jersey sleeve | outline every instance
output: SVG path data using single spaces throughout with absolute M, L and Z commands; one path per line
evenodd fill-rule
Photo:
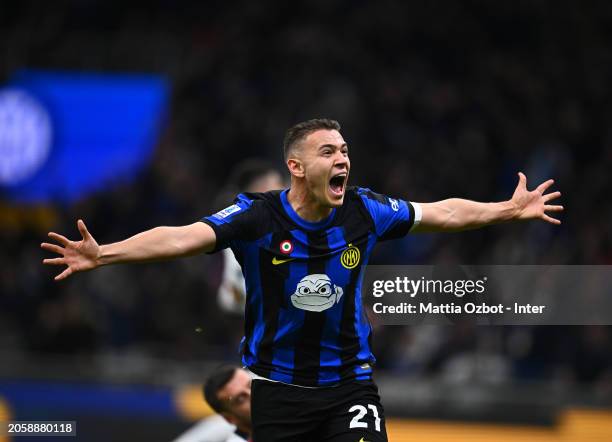
M 243 194 L 239 194 L 232 205 L 212 215 L 202 218 L 201 221 L 209 225 L 214 230 L 216 237 L 216 242 L 215 247 L 212 253 L 232 246 L 233 241 L 249 239 L 255 230 L 257 223 L 258 204 Z
M 366 188 L 358 188 L 358 193 L 364 205 L 372 219 L 376 235 L 380 241 L 399 238 L 404 236 L 416 225 L 420 222 L 421 216 L 421 206 L 417 203 L 413 203 L 400 199 L 393 198 L 380 194 L 374 192 Z

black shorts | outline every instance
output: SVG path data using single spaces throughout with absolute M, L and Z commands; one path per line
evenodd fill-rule
M 281 383 L 255 379 L 252 383 L 251 396 L 251 408 L 254 442 L 380 442 L 387 442 L 384 412 L 376 386 L 373 381 L 357 381 L 341 386 L 318 388 L 304 388 Z

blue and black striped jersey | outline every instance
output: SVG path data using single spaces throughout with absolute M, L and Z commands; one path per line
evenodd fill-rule
M 362 303 L 361 288 L 365 267 L 376 242 L 405 236 L 414 224 L 415 214 L 414 204 L 380 195 L 366 188 L 348 187 L 342 207 L 335 208 L 326 219 L 315 223 L 304 220 L 295 212 L 287 200 L 287 190 L 239 195 L 232 206 L 202 220 L 213 228 L 216 234 L 216 251 L 230 246 L 241 265 L 246 282 L 245 333 L 242 344 L 243 363 L 255 374 L 277 381 L 305 386 L 327 386 L 354 380 L 370 379 L 375 359 L 370 348 L 371 328 Z

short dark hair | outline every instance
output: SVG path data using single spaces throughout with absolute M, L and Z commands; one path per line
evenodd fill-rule
M 208 377 L 203 387 L 203 394 L 206 401 L 215 412 L 219 413 L 226 410 L 226 408 L 218 396 L 218 393 L 232 378 L 239 367 L 226 365 L 218 368 Z
M 341 126 L 336 120 L 321 118 L 317 119 L 311 119 L 297 124 L 288 129 L 285 134 L 283 146 L 284 156 L 285 160 L 287 159 L 290 152 L 296 145 L 310 134 L 318 130 L 326 129 L 327 130 L 335 130 L 340 131 Z

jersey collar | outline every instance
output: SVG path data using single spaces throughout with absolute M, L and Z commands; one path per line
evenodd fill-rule
M 286 189 L 280 193 L 280 197 L 283 207 L 288 216 L 297 224 L 302 227 L 308 230 L 319 230 L 324 228 L 330 225 L 334 217 L 336 212 L 336 208 L 333 208 L 331 213 L 325 218 L 320 221 L 315 222 L 311 222 L 304 219 L 298 215 L 292 207 L 287 198 L 287 194 L 290 189 Z

